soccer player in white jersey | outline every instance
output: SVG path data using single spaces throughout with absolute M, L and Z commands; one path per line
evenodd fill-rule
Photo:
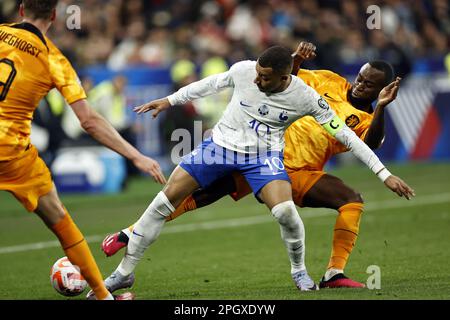
M 378 176 L 390 190 L 409 199 L 415 192 L 399 178 L 391 174 L 368 147 L 339 119 L 321 96 L 299 78 L 290 75 L 293 64 L 290 52 L 282 47 L 276 46 L 268 49 L 259 57 L 258 61 L 244 61 L 236 63 L 226 72 L 208 77 L 184 87 L 168 97 L 150 102 L 134 109 L 139 114 L 154 110 L 153 117 L 169 107 L 216 93 L 225 88 L 233 88 L 233 95 L 222 117 L 213 129 L 211 138 L 206 139 L 193 151 L 182 159 L 181 163 L 174 169 L 165 187 L 157 195 L 134 226 L 124 257 L 117 268 L 105 281 L 106 287 L 112 292 L 119 289 L 129 287 L 134 283 L 134 270 L 146 250 L 157 238 L 164 225 L 165 220 L 186 197 L 200 187 L 203 188 L 219 178 L 237 170 L 245 177 L 259 201 L 265 203 L 280 226 L 282 239 L 285 243 L 290 261 L 292 278 L 300 291 L 318 290 L 318 288 L 308 274 L 305 265 L 305 236 L 303 223 L 292 200 L 290 180 L 283 166 L 284 131 L 293 122 L 299 118 L 308 115 L 313 117 L 332 135 L 346 146 Z

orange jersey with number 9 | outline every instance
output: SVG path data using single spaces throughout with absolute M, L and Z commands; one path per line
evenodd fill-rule
M 0 25 L 0 161 L 7 161 L 17 157 L 28 148 L 30 142 L 31 122 L 33 118 L 33 114 L 41 99 L 52 89 L 56 87 L 70 104 L 87 97 L 71 64 L 55 45 L 34 26 L 28 23 L 19 24 L 6 24 Z

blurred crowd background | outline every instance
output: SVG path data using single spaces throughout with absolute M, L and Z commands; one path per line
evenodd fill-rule
M 342 65 L 356 63 L 373 58 L 386 58 L 396 65 L 398 73 L 403 76 L 412 71 L 416 59 L 442 58 L 448 51 L 450 39 L 450 5 L 447 0 L 247 0 L 61 0 L 59 8 L 60 16 L 64 16 L 67 6 L 75 4 L 82 8 L 82 25 L 79 31 L 67 32 L 64 19 L 59 19 L 49 35 L 78 68 L 95 64 L 105 64 L 117 70 L 130 65 L 143 64 L 151 66 L 166 66 L 181 58 L 187 58 L 200 65 L 211 56 L 222 56 L 228 64 L 244 59 L 256 57 L 259 53 L 272 44 L 281 44 L 294 49 L 300 39 L 315 43 L 320 54 L 314 62 L 314 67 L 332 69 L 338 71 Z M 367 28 L 366 23 L 369 15 L 366 11 L 369 6 L 375 4 L 381 8 L 382 29 L 374 31 Z M 2 21 L 16 21 L 18 0 L 2 0 Z
M 236 61 L 255 58 L 270 45 L 282 45 L 294 51 L 301 41 L 309 41 L 317 45 L 317 58 L 306 62 L 303 67 L 311 69 L 328 69 L 343 75 L 352 81 L 362 64 L 373 59 L 385 59 L 393 65 L 396 75 L 403 77 L 402 87 L 394 107 L 390 107 L 386 125 L 389 139 L 377 153 L 383 160 L 450 159 L 447 142 L 450 136 L 448 104 L 450 100 L 450 1 L 446 0 L 86 0 L 60 0 L 57 9 L 57 20 L 47 34 L 69 59 L 79 74 L 91 105 L 108 119 L 120 133 L 143 152 L 159 160 L 166 169 L 174 165 L 173 149 L 177 142 L 173 140 L 175 129 L 184 129 L 190 133 L 192 149 L 202 138 L 197 136 L 195 120 L 201 120 L 200 135 L 213 125 L 221 115 L 227 103 L 229 93 L 198 100 L 170 110 L 154 120 L 149 117 L 136 117 L 131 111 L 131 107 L 169 94 L 180 87 L 205 76 L 225 71 Z M 83 146 L 92 144 L 92 140 L 82 132 L 75 117 L 57 92 L 51 92 L 36 112 L 34 121 L 35 145 L 44 140 L 40 147 L 41 153 L 49 166 L 53 163 L 61 147 Z M 21 21 L 18 12 L 19 0 L 0 0 L 0 19 L 1 23 Z M 80 29 L 68 30 L 66 22 L 75 11 L 69 9 L 74 4 L 80 8 Z M 367 9 L 375 4 L 380 10 L 380 28 L 370 29 L 367 22 L 378 13 Z M 434 127 L 431 134 L 425 128 Z M 128 173 L 132 173 L 132 167 L 128 165 Z

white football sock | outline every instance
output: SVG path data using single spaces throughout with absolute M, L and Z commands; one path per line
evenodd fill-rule
M 125 255 L 116 270 L 125 276 L 131 274 L 134 270 L 137 264 L 141 259 L 146 249 L 156 240 L 160 233 L 165 222 L 165 218 L 175 211 L 175 209 L 169 201 L 163 192 L 159 192 L 152 202 L 141 217 L 134 226 L 133 232 L 131 233 Z
M 288 201 L 281 203 L 272 208 L 272 214 L 277 220 L 280 225 L 281 236 L 286 245 L 291 265 L 291 272 L 292 274 L 306 269 L 305 264 L 305 235 L 304 226 L 293 201 Z
M 126 228 L 121 230 L 121 232 L 125 233 L 128 238 L 132 237 L 131 236 L 131 232 L 132 233 L 130 229 L 129 228 L 129 227 Z
M 337 274 L 343 273 L 343 270 L 339 269 L 331 268 L 327 270 L 324 276 L 324 281 L 327 281 Z

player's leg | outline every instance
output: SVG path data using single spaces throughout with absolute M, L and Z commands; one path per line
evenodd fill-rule
M 55 186 L 49 193 L 39 198 L 37 207 L 35 212 L 58 238 L 65 253 L 74 266 L 79 267 L 81 273 L 88 283 L 94 292 L 97 299 L 114 299 L 104 285 L 102 276 L 87 243 L 82 234 L 63 205 L 59 198 Z
M 186 197 L 199 187 L 197 181 L 184 169 L 180 166 L 177 166 L 172 173 L 165 187 L 157 195 L 153 200 L 137 222 L 133 226 L 133 230 L 129 237 L 125 255 L 116 269 L 105 281 L 105 285 L 111 293 L 119 289 L 131 287 L 134 282 L 134 270 L 141 259 L 145 251 L 158 237 L 166 221 L 166 218 L 175 211 L 174 205 L 179 206 Z M 87 293 L 89 298 L 91 293 Z
M 233 198 L 238 199 L 252 192 L 245 179 L 239 173 L 222 177 L 214 182 L 209 186 L 205 188 L 199 189 L 184 199 L 182 203 L 177 207 L 175 211 L 166 218 L 166 221 L 170 221 L 178 217 L 187 212 L 212 204 L 228 194 L 233 194 Z M 126 246 L 132 233 L 134 224 L 131 226 L 113 234 L 106 236 L 101 245 L 103 251 L 108 257 L 113 255 Z
M 56 190 L 52 181 L 50 172 L 44 162 L 38 155 L 37 149 L 31 144 L 27 151 L 17 158 L 11 161 L 0 163 L 0 189 L 9 191 L 16 197 L 29 212 L 36 212 L 37 214 L 59 239 L 62 247 L 71 262 L 79 267 L 82 274 L 93 289 L 95 287 L 97 298 L 101 299 L 106 298 L 112 298 L 103 284 L 102 277 L 85 241 L 83 236 L 68 214 L 58 197 Z
M 268 207 L 279 224 L 280 225 L 281 237 L 286 246 L 291 264 L 291 274 L 296 285 L 302 291 L 316 290 L 317 286 L 307 273 L 305 263 L 305 235 L 304 226 L 292 199 L 291 185 L 289 181 L 281 180 L 273 180 L 264 186 L 259 193 L 259 197 Z
M 115 271 L 105 280 L 105 284 L 109 291 L 113 292 L 122 288 L 131 286 L 134 281 L 134 277 L 133 272 L 136 266 L 141 259 L 145 251 L 158 237 L 163 227 L 167 217 L 175 211 L 174 206 L 178 206 L 186 197 L 199 187 L 197 182 L 186 170 L 179 166 L 177 166 L 169 178 L 167 183 L 162 191 L 158 193 L 140 218 L 134 225 L 133 231 L 129 240 L 124 257 Z
M 344 276 L 344 270 L 350 255 L 355 245 L 358 236 L 360 221 L 364 205 L 361 195 L 348 186 L 340 179 L 331 175 L 325 174 L 306 192 L 303 198 L 302 205 L 306 207 L 318 207 L 336 209 L 338 213 L 333 233 L 332 251 L 327 270 L 321 282 L 321 287 L 364 287 L 361 283 L 356 282 Z
M 205 188 L 199 189 L 195 191 L 190 195 L 186 198 L 183 201 L 176 209 L 174 213 L 169 216 L 166 220 L 169 221 L 174 219 L 178 217 L 187 212 L 200 208 L 207 206 L 217 201 L 227 195 L 232 193 L 236 191 L 236 183 L 232 175 L 227 175 L 215 181 L 209 186 Z
M 155 198 L 135 225 L 129 241 L 125 255 L 120 264 L 110 277 L 105 280 L 105 285 L 112 292 L 123 287 L 129 278 L 133 276 L 133 272 L 137 264 L 141 259 L 147 247 L 156 240 L 165 222 L 167 217 L 175 211 L 175 207 L 179 206 L 185 198 L 199 188 L 204 188 L 210 185 L 216 180 L 234 171 L 236 166 L 234 162 L 234 153 L 230 153 L 224 148 L 217 145 L 210 138 L 203 141 L 201 145 L 197 146 L 195 150 L 183 158 L 181 163 L 175 168 L 163 190 Z

